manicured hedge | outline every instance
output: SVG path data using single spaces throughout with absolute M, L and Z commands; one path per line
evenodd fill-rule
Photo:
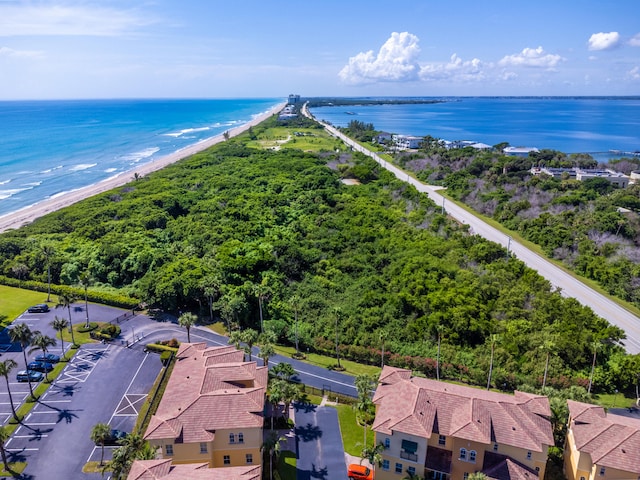
M 121 308 L 132 309 L 139 306 L 141 300 L 128 296 L 106 292 L 102 292 L 88 289 L 87 293 L 87 297 L 89 301 Z M 32 280 L 21 281 L 21 280 L 0 275 L 0 284 L 37 291 L 48 292 L 48 284 Z M 84 289 L 65 285 L 57 285 L 51 284 L 51 293 L 56 295 L 65 294 L 72 294 L 79 299 L 84 299 L 85 294 Z

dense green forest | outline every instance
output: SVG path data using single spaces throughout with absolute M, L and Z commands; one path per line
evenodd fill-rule
M 493 385 L 507 389 L 523 384 L 540 385 L 548 364 L 547 386 L 587 385 L 593 358 L 597 351 L 594 389 L 633 389 L 640 366 L 637 356 L 627 356 L 618 343 L 625 335 L 576 302 L 551 290 L 549 283 L 516 259 L 507 257 L 505 249 L 474 235 L 447 217 L 425 196 L 395 178 L 370 159 L 347 150 L 313 124 L 298 121 L 289 129 L 272 119 L 242 135 L 129 184 L 41 218 L 28 226 L 0 235 L 0 273 L 8 278 L 46 282 L 48 269 L 55 284 L 76 285 L 83 276 L 91 279 L 91 289 L 115 291 L 137 297 L 148 305 L 174 312 L 188 310 L 223 320 L 230 328 L 259 328 L 259 307 L 262 303 L 265 323 L 284 342 L 293 342 L 295 311 L 299 320 L 300 348 L 332 353 L 337 336 L 343 356 L 379 363 L 383 343 L 388 362 L 433 374 L 439 339 L 444 377 L 486 385 L 492 348 L 494 353 Z M 272 138 L 284 138 L 277 147 L 263 147 Z M 345 185 L 343 178 L 358 180 Z

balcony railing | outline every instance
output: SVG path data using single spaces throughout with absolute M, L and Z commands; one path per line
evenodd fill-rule
M 417 454 L 404 451 L 401 451 L 400 453 L 400 457 L 403 459 L 409 460 L 415 462 L 419 461 L 418 460 L 418 458 Z

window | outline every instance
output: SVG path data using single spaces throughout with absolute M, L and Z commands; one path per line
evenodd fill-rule
M 581 475 L 580 480 L 586 480 L 584 476 L 582 476 Z
M 390 467 L 390 463 L 389 460 L 385 459 L 382 462 L 382 469 L 388 471 Z
M 384 441 L 384 447 L 385 449 L 389 449 L 390 447 L 390 440 L 389 438 L 385 438 Z
M 173 455 L 173 445 L 171 444 L 167 445 L 166 444 L 165 449 L 166 455 Z
M 605 470 L 606 470 L 604 466 L 600 468 L 599 474 L 600 476 L 604 476 L 605 474 Z
M 224 455 L 223 457 L 223 461 L 224 465 L 230 465 L 230 456 L 228 455 Z
M 476 451 L 472 450 L 469 453 L 469 461 L 473 463 L 475 463 L 476 459 Z
M 253 462 L 253 457 L 251 453 L 247 453 L 246 456 L 246 463 L 248 464 L 252 464 Z
M 439 435 L 438 442 L 439 445 L 445 445 L 446 443 L 446 437 L 443 435 Z
M 461 448 L 460 450 L 460 454 L 459 458 L 462 460 L 466 460 L 467 452 L 465 448 Z
M 410 466 L 409 468 L 408 466 L 407 472 L 410 476 L 414 476 L 416 471 L 415 472 L 415 467 Z
M 532 458 L 532 453 L 533 452 L 529 451 L 527 453 L 526 459 L 527 457 L 527 460 L 531 460 Z
M 400 463 L 395 463 L 395 473 L 402 473 L 403 469 L 402 468 L 402 464 Z
M 494 443 L 493 447 L 493 451 L 498 451 L 498 444 L 496 443 Z
M 230 433 L 229 436 L 229 442 L 230 444 L 234 444 L 235 442 L 235 435 L 234 433 Z
M 244 440 L 243 433 L 238 433 L 238 443 L 243 444 L 244 442 Z
M 463 480 L 468 480 L 469 474 L 468 472 L 464 472 L 463 476 Z
M 205 454 L 208 452 L 207 443 L 203 442 L 201 442 L 200 445 L 200 452 L 201 454 Z

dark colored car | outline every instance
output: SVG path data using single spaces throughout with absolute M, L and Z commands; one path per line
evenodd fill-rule
M 32 370 L 38 372 L 50 372 L 54 368 L 52 364 L 48 362 L 40 361 L 33 361 L 35 362 L 30 362 L 27 367 L 28 370 Z
M 41 381 L 45 376 L 40 372 L 29 370 L 23 370 L 18 372 L 16 378 L 18 382 L 26 382 L 28 381 L 37 382 Z
M 28 308 L 28 312 L 31 313 L 44 313 L 49 311 L 49 306 L 46 304 L 38 304 Z
M 120 441 L 127 437 L 129 434 L 126 432 L 116 429 L 112 429 L 109 436 L 105 441 L 104 445 L 120 445 Z
M 35 361 L 38 362 L 45 362 L 53 364 L 58 363 L 60 360 L 60 356 L 51 353 L 47 353 L 45 354 L 40 354 L 35 357 Z

